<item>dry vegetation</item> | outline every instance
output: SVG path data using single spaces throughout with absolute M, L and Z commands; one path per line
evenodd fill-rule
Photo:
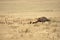
M 59 20 L 60 17 L 56 17 L 50 18 L 52 20 L 50 22 L 46 22 L 42 24 L 43 23 L 30 24 L 28 23 L 31 21 L 35 21 L 36 19 L 37 18 L 31 19 L 27 18 L 23 18 L 11 16 L 4 16 L 0 15 L 0 40 L 60 40 L 60 18 Z

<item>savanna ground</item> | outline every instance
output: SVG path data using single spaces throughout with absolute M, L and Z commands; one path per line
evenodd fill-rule
M 0 15 L 0 40 L 60 40 L 60 17 L 50 17 L 51 21 L 50 22 L 46 22 L 42 24 L 43 23 L 30 24 L 28 23 L 31 21 L 35 21 L 37 19 L 35 18 L 22 18 L 15 16 L 17 17 L 12 16 L 8 16 Z

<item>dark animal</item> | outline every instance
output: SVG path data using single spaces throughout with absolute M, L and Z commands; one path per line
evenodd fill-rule
M 38 21 L 33 22 L 33 24 L 36 23 L 40 22 L 44 23 L 45 22 L 49 22 L 51 20 L 46 18 L 46 17 L 41 17 L 36 20 Z

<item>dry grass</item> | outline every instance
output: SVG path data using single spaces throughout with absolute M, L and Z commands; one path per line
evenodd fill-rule
M 51 19 L 51 22 L 46 22 L 42 24 L 43 23 L 30 24 L 28 23 L 31 21 L 35 21 L 36 19 L 22 18 L 10 16 L 0 16 L 0 40 L 60 40 L 60 21 L 59 17 L 54 17 L 49 19 Z

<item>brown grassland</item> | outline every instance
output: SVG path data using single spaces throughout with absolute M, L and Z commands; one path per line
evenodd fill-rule
M 0 15 L 0 40 L 60 40 L 60 17 L 50 17 L 51 21 L 50 22 L 46 22 L 42 24 L 43 23 L 38 22 L 40 23 L 33 24 L 29 24 L 30 21 L 35 21 L 37 19 L 35 18 L 22 18 L 15 16 L 17 17 L 12 16 L 8 16 Z

